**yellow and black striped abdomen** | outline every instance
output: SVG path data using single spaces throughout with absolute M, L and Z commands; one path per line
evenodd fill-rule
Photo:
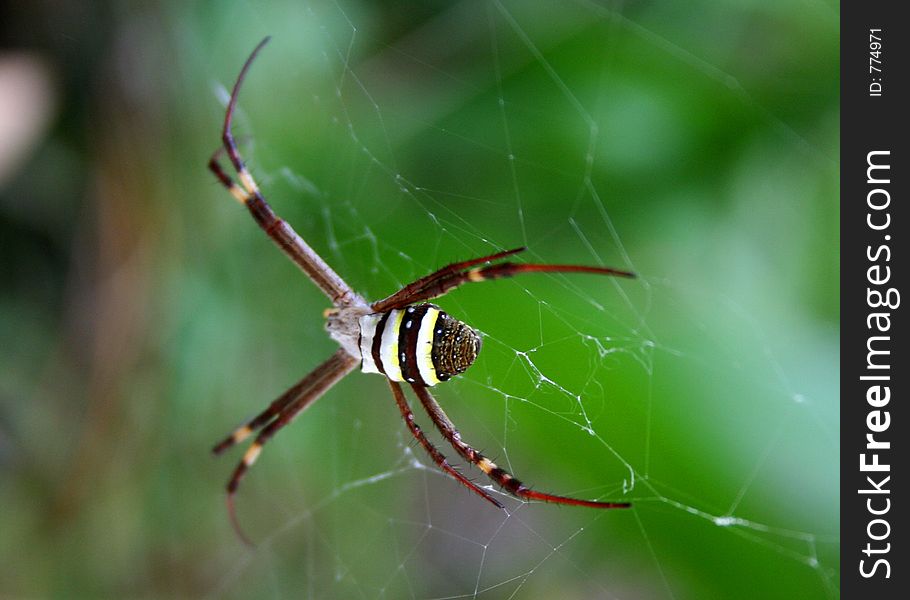
M 435 385 L 465 371 L 474 361 L 481 348 L 481 339 L 477 332 L 462 322 L 455 319 L 431 304 L 421 304 L 382 313 L 369 314 L 360 318 L 360 348 L 362 360 L 362 371 L 366 373 L 381 373 L 393 381 L 417 383 L 429 386 Z

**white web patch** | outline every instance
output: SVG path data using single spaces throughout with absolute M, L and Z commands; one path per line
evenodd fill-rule
M 447 263 L 526 244 L 522 261 L 607 265 L 640 273 L 634 282 L 579 275 L 532 275 L 504 282 L 466 285 L 438 303 L 485 334 L 481 358 L 464 377 L 433 389 L 467 440 L 535 489 L 585 498 L 633 502 L 633 509 L 605 511 L 520 503 L 491 486 L 476 469 L 463 469 L 508 507 L 501 514 L 439 471 L 407 434 L 382 379 L 353 374 L 271 444 L 239 492 L 240 518 L 268 533 L 255 551 L 231 562 L 215 593 L 244 596 L 250 589 L 282 596 L 387 598 L 730 597 L 751 578 L 782 581 L 780 588 L 822 598 L 837 597 L 837 504 L 836 340 L 799 321 L 777 322 L 794 302 L 784 280 L 757 263 L 746 277 L 735 270 L 756 257 L 749 255 L 756 198 L 812 192 L 813 182 L 837 176 L 824 145 L 800 134 L 717 60 L 699 57 L 716 46 L 698 46 L 690 28 L 651 28 L 662 19 L 582 1 L 570 6 L 494 2 L 457 4 L 387 46 L 378 47 L 367 26 L 372 17 L 341 3 L 306 8 L 307 34 L 319 51 L 286 77 L 305 77 L 314 90 L 299 89 L 300 127 L 314 131 L 315 142 L 302 142 L 302 157 L 291 162 L 278 129 L 260 123 L 269 61 L 281 61 L 283 31 L 254 68 L 240 103 L 250 105 L 238 125 L 256 141 L 257 153 L 244 149 L 271 204 L 358 290 L 375 299 Z M 646 81 L 637 89 L 626 65 L 635 56 L 714 90 L 732 110 L 748 114 L 773 135 L 780 152 L 803 161 L 809 175 L 770 162 L 760 141 L 740 164 L 769 168 L 766 194 L 743 189 L 734 172 L 718 218 L 698 212 L 700 188 L 680 169 L 678 195 L 642 201 L 612 164 L 634 170 L 674 142 L 676 133 L 638 130 L 653 150 L 637 149 L 622 118 L 662 117 L 659 92 Z M 571 46 L 602 37 L 595 70 L 573 64 Z M 761 297 L 779 299 L 780 305 L 752 304 L 748 286 L 779 286 Z M 286 439 L 321 435 L 326 445 L 304 451 Z M 411 397 L 416 418 L 429 435 L 432 426 Z M 438 447 L 454 462 L 456 454 L 435 436 Z M 534 139 L 561 143 L 559 148 L 538 147 Z M 293 121 L 281 124 L 287 136 L 299 129 Z M 421 155 L 426 147 L 441 149 L 438 156 Z M 692 239 L 689 228 L 712 238 Z M 318 155 L 319 173 L 306 160 Z

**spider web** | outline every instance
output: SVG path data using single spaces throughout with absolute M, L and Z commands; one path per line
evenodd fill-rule
M 809 131 L 774 93 L 749 91 L 775 67 L 730 55 L 750 44 L 749 22 L 770 23 L 795 37 L 798 27 L 783 28 L 781 13 L 753 14 L 758 8 L 704 6 L 701 19 L 662 3 L 632 8 L 581 1 L 572 3 L 461 2 L 386 40 L 401 14 L 344 2 L 283 6 L 273 14 L 258 6 L 241 16 L 276 37 L 250 74 L 237 119 L 247 160 L 276 209 L 361 293 L 377 299 L 446 263 L 524 245 L 523 261 L 612 265 L 639 273 L 634 282 L 579 276 L 533 276 L 463 287 L 437 302 L 484 334 L 482 358 L 465 376 L 433 390 L 469 442 L 536 489 L 573 496 L 633 502 L 632 510 L 599 511 L 522 503 L 493 489 L 508 509 L 499 513 L 443 475 L 411 440 L 380 377 L 351 375 L 269 445 L 238 494 L 241 519 L 260 544 L 251 552 L 235 548 L 228 530 L 211 595 L 328 598 L 681 598 L 755 596 L 838 597 L 836 331 L 813 316 L 799 290 L 811 262 L 789 258 L 829 230 L 817 212 L 824 196 L 836 192 L 836 114 Z M 326 303 L 305 282 L 288 286 L 290 268 L 277 258 L 256 263 L 271 312 L 257 323 L 275 353 L 254 359 L 264 377 L 238 393 L 234 411 L 251 410 L 248 399 L 276 394 L 332 350 L 312 318 Z M 706 96 L 716 98 L 721 126 L 746 125 L 744 132 L 712 131 L 709 123 L 687 121 L 687 111 Z M 819 3 L 805 9 L 823 20 L 813 33 L 837 37 L 836 9 Z M 730 158 L 716 148 L 739 135 L 752 137 Z M 253 228 L 237 242 L 264 248 Z M 417 419 L 429 434 L 431 426 L 412 399 Z M 450 459 L 456 456 L 437 436 L 433 439 Z M 298 348 L 287 358 L 275 358 L 282 348 Z M 477 471 L 464 467 L 477 482 L 488 485 Z

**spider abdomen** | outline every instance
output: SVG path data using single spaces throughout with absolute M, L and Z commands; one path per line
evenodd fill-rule
M 435 385 L 465 371 L 474 361 L 481 348 L 481 338 L 475 330 L 431 304 L 421 304 L 399 309 L 394 309 L 386 312 L 368 314 L 360 317 L 360 349 L 362 361 L 362 371 L 366 373 L 381 373 L 393 381 L 418 383 L 429 386 Z

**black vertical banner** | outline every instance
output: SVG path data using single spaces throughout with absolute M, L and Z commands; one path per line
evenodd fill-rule
M 907 529 L 908 456 L 910 452 L 907 403 L 910 398 L 910 363 L 902 351 L 909 343 L 903 297 L 910 267 L 906 259 L 907 238 L 910 234 L 906 204 L 908 200 L 907 172 L 910 99 L 908 88 L 910 23 L 898 14 L 901 3 L 848 0 L 841 5 L 841 505 L 841 589 L 843 598 L 897 599 L 910 594 L 910 534 Z

